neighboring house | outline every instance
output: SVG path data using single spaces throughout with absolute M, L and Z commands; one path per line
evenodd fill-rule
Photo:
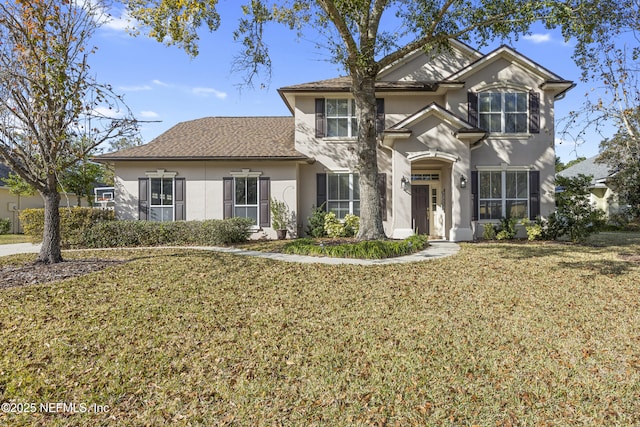
M 608 180 L 612 174 L 612 170 L 608 165 L 596 162 L 597 155 L 596 155 L 569 167 L 558 173 L 558 175 L 569 178 L 575 177 L 581 174 L 591 177 L 590 192 L 590 202 L 598 208 L 602 209 L 605 213 L 608 219 L 611 215 L 619 212 L 619 207 L 617 194 L 608 186 Z
M 554 102 L 574 85 L 504 45 L 486 55 L 454 40 L 451 49 L 432 56 L 418 50 L 381 71 L 376 83 L 379 180 L 385 231 L 392 238 L 405 238 L 415 231 L 454 241 L 471 240 L 482 232 L 481 222 L 496 222 L 505 216 L 528 217 L 545 216 L 554 210 Z M 355 108 L 347 76 L 281 88 L 279 92 L 293 117 L 211 117 L 180 123 L 149 143 L 100 156 L 97 160 L 115 165 L 116 216 L 123 219 L 160 220 L 197 220 L 245 215 L 255 220 L 257 230 L 275 237 L 269 223 L 269 197 L 284 200 L 295 213 L 298 233 L 306 229 L 307 219 L 315 206 L 323 206 L 341 218 L 348 213 L 359 214 Z

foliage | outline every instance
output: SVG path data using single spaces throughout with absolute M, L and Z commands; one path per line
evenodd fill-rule
M 252 220 L 248 218 L 236 218 L 220 220 L 160 222 L 146 221 L 113 221 L 96 223 L 85 232 L 80 246 L 88 248 L 156 246 L 163 245 L 200 245 L 204 246 L 217 245 L 227 245 L 246 241 L 251 234 Z
M 483 239 L 486 240 L 495 240 L 496 238 L 496 229 L 493 223 L 484 223 L 483 226 Z
M 534 223 L 527 218 L 524 218 L 521 222 L 525 228 L 527 233 L 527 237 L 529 241 L 532 241 L 541 239 L 543 235 L 543 222 L 541 217 L 537 217 Z
M 0 70 L 0 158 L 19 176 L 42 195 L 48 212 L 45 233 L 39 261 L 46 263 L 62 262 L 60 248 L 59 187 L 63 173 L 99 145 L 112 139 L 129 135 L 136 131 L 135 121 L 118 96 L 108 85 L 95 82 L 89 68 L 89 56 L 95 51 L 89 43 L 96 30 L 105 20 L 106 6 L 99 2 L 62 2 L 55 0 L 39 0 L 31 2 L 4 2 L 0 4 Z M 106 116 L 103 111 L 115 111 L 120 118 Z M 82 146 L 75 143 L 78 139 L 91 142 Z
M 542 238 L 556 240 L 566 236 L 573 242 L 584 242 L 588 236 L 599 231 L 604 224 L 605 213 L 591 204 L 589 199 L 591 176 L 579 175 L 571 178 L 556 176 L 556 184 L 562 190 L 556 194 L 557 208 L 542 225 Z
M 315 238 L 326 237 L 325 224 L 325 220 L 326 212 L 324 203 L 322 206 L 316 207 L 313 209 L 312 213 L 308 218 L 308 225 L 307 229 L 306 234 L 311 236 Z
M 496 235 L 496 240 L 511 240 L 515 238 L 517 233 L 516 225 L 517 225 L 519 219 L 511 217 L 512 218 L 501 218 L 500 221 L 499 228 Z
M 401 241 L 382 240 L 376 241 L 356 241 L 346 243 L 340 240 L 336 241 L 321 239 L 302 238 L 293 240 L 282 247 L 282 253 L 303 255 L 337 257 L 342 258 L 373 259 L 381 259 L 394 257 L 411 254 L 423 250 L 428 244 L 428 240 L 426 236 L 420 235 L 415 235 Z
M 78 207 L 66 208 L 59 208 L 61 231 L 61 246 L 64 248 L 81 247 L 86 234 L 94 224 L 105 221 L 115 221 L 114 211 L 89 208 L 85 207 Z M 37 243 L 42 242 L 44 235 L 44 227 L 45 209 L 26 209 L 21 211 L 19 217 L 23 228 L 24 234 L 28 236 L 32 242 Z
M 583 156 L 578 157 L 575 159 L 571 160 L 565 164 L 561 161 L 560 157 L 556 156 L 556 162 L 555 169 L 556 173 L 560 172 L 568 168 L 585 160 L 586 160 L 586 157 L 581 157 Z
M 2 180 L 9 189 L 10 193 L 16 195 L 27 196 L 31 196 L 37 193 L 36 192 L 35 189 L 30 185 L 21 177 L 15 174 L 10 172 L 7 178 L 2 178 Z
M 291 223 L 291 213 L 287 205 L 284 201 L 279 201 L 272 198 L 270 201 L 270 210 L 271 214 L 272 228 L 276 230 L 287 230 Z
M 0 218 L 0 235 L 8 234 L 11 228 L 11 220 L 8 218 Z
M 379 266 L 299 264 L 186 249 L 152 249 L 68 252 L 64 258 L 79 260 L 97 258 L 126 262 L 93 274 L 53 283 L 3 289 L 0 301 L 0 348 L 8 349 L 0 359 L 0 379 L 3 402 L 83 402 L 109 406 L 108 413 L 57 414 L 4 412 L 1 424 L 13 426 L 164 425 L 319 425 L 342 426 L 365 425 L 438 426 L 637 425 L 640 372 L 637 368 L 639 265 L 622 257 L 640 253 L 640 234 L 597 234 L 593 245 L 505 244 L 464 244 L 456 256 L 425 262 Z M 0 269 L 33 260 L 32 254 L 0 258 Z
M 324 230 L 327 236 L 331 238 L 342 237 L 352 237 L 357 234 L 359 227 L 359 217 L 355 215 L 349 214 L 345 215 L 344 221 L 340 221 L 332 211 L 324 215 Z

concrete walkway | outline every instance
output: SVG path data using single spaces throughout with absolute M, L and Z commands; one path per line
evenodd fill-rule
M 460 248 L 458 244 L 446 241 L 431 241 L 428 248 L 420 252 L 414 254 L 393 258 L 377 260 L 372 260 L 341 258 L 321 257 L 298 255 L 293 255 L 255 251 L 229 247 L 196 246 L 192 247 L 160 247 L 167 248 L 194 249 L 227 253 L 236 255 L 257 257 L 289 262 L 326 264 L 337 265 L 343 264 L 358 265 L 383 265 L 407 263 L 425 261 L 450 256 L 456 254 Z M 29 243 L 0 245 L 0 256 L 6 256 L 15 254 L 30 253 L 38 253 L 40 249 L 40 245 L 36 245 Z M 158 249 L 157 248 L 130 248 L 133 249 Z

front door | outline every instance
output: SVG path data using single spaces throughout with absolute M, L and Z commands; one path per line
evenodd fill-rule
M 424 234 L 429 235 L 430 231 L 429 227 L 430 219 L 429 211 L 430 207 L 430 185 L 411 185 L 412 195 L 412 222 L 414 230 L 417 234 Z

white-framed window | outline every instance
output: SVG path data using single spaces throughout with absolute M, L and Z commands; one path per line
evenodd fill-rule
M 174 221 L 174 177 L 150 177 L 149 180 L 150 193 L 149 198 L 149 220 L 154 221 Z
M 355 137 L 357 134 L 357 124 L 355 99 L 338 98 L 336 99 L 326 99 L 325 103 L 326 113 L 326 124 L 327 128 L 326 137 Z
M 478 172 L 479 188 L 478 196 L 479 210 L 479 220 L 494 220 L 502 218 L 529 218 L 529 172 L 526 170 L 500 170 L 496 171 L 484 170 Z
M 528 108 L 529 102 L 527 92 L 482 92 L 478 94 L 478 119 L 480 128 L 492 133 L 529 133 L 529 128 Z
M 254 221 L 254 225 L 259 224 L 259 193 L 258 176 L 236 176 L 234 179 L 234 217 L 243 217 L 250 218 Z
M 336 217 L 343 220 L 347 214 L 360 215 L 359 175 L 351 173 L 327 173 L 327 211 L 335 213 Z

